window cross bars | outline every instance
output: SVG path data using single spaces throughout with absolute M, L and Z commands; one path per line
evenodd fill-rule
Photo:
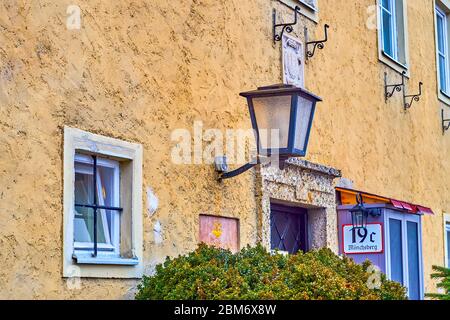
M 123 208 L 117 207 L 107 206 L 103 206 L 98 204 L 97 189 L 97 156 L 92 154 L 93 162 L 93 194 L 94 204 L 75 204 L 75 207 L 80 207 L 93 209 L 93 222 L 94 226 L 93 235 L 94 241 L 93 252 L 92 256 L 97 258 L 98 252 L 98 225 L 97 210 L 107 210 L 123 212 Z

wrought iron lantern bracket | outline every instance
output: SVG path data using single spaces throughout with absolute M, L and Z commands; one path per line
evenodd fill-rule
M 228 171 L 228 168 L 227 161 L 226 157 L 219 157 L 215 159 L 215 163 L 216 171 L 218 172 L 219 176 L 218 181 L 222 181 L 223 180 L 232 178 L 244 173 L 257 165 L 261 163 L 258 157 L 257 159 L 256 159 L 242 166 L 237 169 L 232 171 Z
M 416 102 L 420 101 L 420 97 L 422 94 L 422 89 L 423 83 L 419 82 L 419 94 L 409 95 L 406 92 L 406 82 L 405 84 L 406 73 L 404 70 L 402 73 L 402 82 L 397 84 L 388 84 L 387 79 L 387 73 L 385 73 L 384 81 L 385 93 L 385 103 L 387 103 L 387 100 L 393 96 L 396 91 L 398 92 L 403 91 L 403 100 L 404 108 L 405 110 L 410 109 L 412 105 L 415 100 Z
M 450 129 L 450 117 L 449 119 L 445 119 L 444 116 L 444 110 L 441 110 L 442 125 L 443 133 L 444 135 L 446 131 Z
M 317 48 L 320 49 L 324 49 L 324 43 L 328 41 L 328 33 L 329 25 L 325 23 L 324 28 L 324 38 L 323 40 L 315 41 L 310 41 L 306 42 L 305 49 L 306 54 L 305 55 L 307 59 L 309 59 L 313 57 Z M 307 29 L 305 29 L 306 38 L 307 40 Z M 308 46 L 309 47 L 312 46 L 312 50 L 308 50 Z
M 271 163 L 270 157 L 265 158 L 257 157 L 248 163 L 232 171 L 228 171 L 227 157 L 225 156 L 215 157 L 215 163 L 214 163 L 216 171 L 219 175 L 218 180 L 220 182 L 227 179 L 233 178 L 244 173 L 249 170 L 258 165 Z M 285 167 L 285 162 L 287 159 L 287 157 L 279 156 L 279 168 L 282 169 Z
M 295 15 L 294 17 L 294 21 L 290 23 L 276 23 L 276 11 L 274 8 L 273 13 L 273 37 L 274 43 L 282 40 L 282 35 L 283 37 L 284 32 L 291 33 L 293 30 L 293 26 L 297 24 L 298 20 L 298 16 L 300 13 L 301 8 L 298 6 L 292 9 L 292 7 L 288 6 L 290 8 L 294 11 Z M 282 27 L 281 31 L 278 35 L 277 33 L 277 28 L 280 28 L 278 27 Z
M 406 72 L 403 72 L 402 75 L 402 82 L 398 84 L 388 84 L 387 79 L 387 74 L 385 71 L 384 84 L 385 82 L 384 88 L 385 86 L 385 103 L 387 103 L 387 100 L 393 96 L 396 91 L 399 92 L 403 90 L 404 90 L 405 84 L 405 80 Z
M 404 107 L 405 110 L 410 109 L 412 105 L 415 100 L 416 102 L 420 101 L 420 97 L 422 94 L 422 89 L 423 83 L 421 82 L 419 82 L 419 93 L 414 95 L 406 95 L 406 90 L 403 91 Z M 410 102 L 406 100 L 410 98 Z

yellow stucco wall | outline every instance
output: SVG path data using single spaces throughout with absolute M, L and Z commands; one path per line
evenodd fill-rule
M 217 184 L 212 165 L 175 165 L 171 163 L 171 131 L 178 128 L 192 129 L 194 120 L 202 120 L 205 128 L 250 128 L 250 123 L 245 102 L 237 93 L 248 89 L 281 81 L 280 45 L 272 43 L 272 9 L 282 10 L 287 21 L 292 14 L 270 0 L 182 0 L 178 1 L 154 0 L 125 1 L 85 0 L 76 2 L 82 9 L 82 30 L 66 29 L 66 10 L 73 0 L 4 1 L 0 4 L 0 298 L 131 298 L 136 281 L 129 280 L 82 279 L 82 290 L 69 290 L 62 274 L 62 146 L 63 125 L 142 144 L 144 148 L 144 194 L 150 186 L 159 198 L 159 209 L 151 218 L 144 212 L 144 258 L 148 269 L 167 255 L 176 255 L 195 248 L 198 239 L 198 214 L 206 213 L 240 217 L 241 246 L 257 242 L 255 187 L 254 174 L 250 173 L 223 184 Z M 422 100 L 404 113 L 400 94 L 384 104 L 383 76 L 386 70 L 393 79 L 396 74 L 378 61 L 377 32 L 365 25 L 374 13 L 367 9 L 375 4 L 375 0 L 319 0 L 320 14 L 319 26 L 303 18 L 294 31 L 302 38 L 305 24 L 321 38 L 323 22 L 330 24 L 330 39 L 306 66 L 306 88 L 324 98 L 316 113 L 307 159 L 341 169 L 344 177 L 353 180 L 355 188 L 432 207 L 437 215 L 424 218 L 423 239 L 426 291 L 433 290 L 429 275 L 432 264 L 444 264 L 442 213 L 450 211 L 450 133 L 442 136 L 439 104 L 437 99 L 433 7 L 433 0 L 408 0 L 411 89 L 415 91 L 419 80 L 425 83 Z M 155 245 L 153 226 L 159 219 L 163 229 L 163 244 Z

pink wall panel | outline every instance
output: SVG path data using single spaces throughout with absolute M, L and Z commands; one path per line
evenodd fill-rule
M 222 217 L 207 215 L 200 215 L 199 220 L 200 225 L 199 230 L 200 234 L 199 237 L 199 241 L 211 245 L 222 248 L 231 250 L 233 252 L 239 251 L 239 221 L 238 219 Z

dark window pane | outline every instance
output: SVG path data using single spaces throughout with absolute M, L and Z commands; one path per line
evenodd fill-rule
M 409 286 L 409 298 L 413 300 L 420 300 L 420 282 L 419 259 L 419 248 L 418 231 L 418 227 L 417 223 L 408 221 L 407 224 L 408 253 Z
M 271 206 L 271 249 L 274 250 L 286 251 L 292 254 L 296 254 L 299 250 L 306 251 L 307 247 L 306 242 L 307 237 L 306 232 L 306 210 L 299 208 L 289 208 L 285 210 L 280 206 Z
M 400 283 L 403 284 L 403 263 L 402 256 L 403 258 L 402 245 L 402 228 L 401 221 L 396 219 L 389 219 L 389 229 L 390 251 L 390 261 L 391 275 L 391 279 Z

